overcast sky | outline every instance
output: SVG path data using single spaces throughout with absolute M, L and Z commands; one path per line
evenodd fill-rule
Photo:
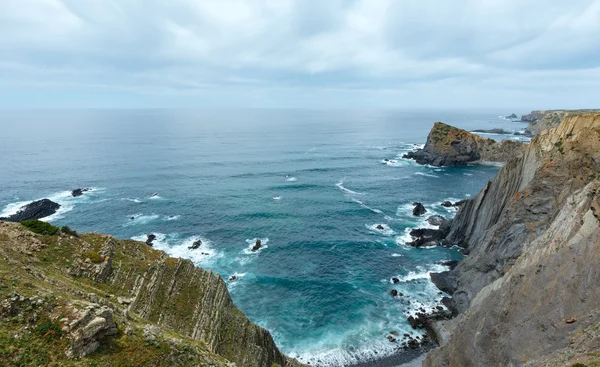
M 0 107 L 194 107 L 431 108 L 468 107 L 571 108 L 600 107 L 600 0 L 221 0 L 0 0 Z

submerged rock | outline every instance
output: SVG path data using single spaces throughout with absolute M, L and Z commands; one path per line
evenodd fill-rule
M 420 216 L 426 213 L 427 211 L 423 204 L 419 202 L 415 202 L 412 204 L 416 207 L 413 208 L 413 215 L 416 216 Z
M 52 201 L 48 199 L 42 199 L 28 204 L 21 207 L 18 212 L 8 217 L 0 218 L 0 220 L 4 221 L 17 222 L 34 219 L 39 219 L 47 217 L 55 213 L 59 209 L 61 205 Z
M 255 252 L 259 250 L 262 246 L 262 243 L 260 239 L 257 239 L 254 245 L 251 250 L 251 251 Z
M 88 188 L 77 188 L 71 192 L 71 195 L 74 197 L 78 197 L 82 195 L 83 195 L 83 193 L 92 190 Z

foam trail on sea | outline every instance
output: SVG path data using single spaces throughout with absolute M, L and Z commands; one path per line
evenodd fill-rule
M 160 218 L 160 215 L 156 214 L 145 215 L 141 213 L 138 213 L 134 214 L 128 215 L 128 220 L 125 226 L 138 225 L 143 225 Z
M 344 176 L 336 185 L 337 187 L 343 191 L 349 194 L 356 195 L 363 195 L 363 194 L 352 190 L 345 187 L 343 185 L 345 181 L 345 177 Z
M 371 211 L 378 214 L 384 214 L 382 213 L 384 212 L 379 209 L 374 208 L 370 207 L 359 200 L 355 198 L 352 198 L 352 202 L 353 201 L 357 203 L 362 207 Z
M 286 182 L 296 182 L 297 180 L 297 178 L 295 177 L 286 177 Z
M 413 174 L 415 175 L 426 176 L 426 177 L 439 178 L 438 176 L 431 174 L 429 174 L 421 172 L 417 172 Z

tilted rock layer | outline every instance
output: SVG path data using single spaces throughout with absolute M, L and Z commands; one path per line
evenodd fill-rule
M 556 366 L 600 362 L 600 288 L 596 286 L 600 278 L 600 192 L 600 113 L 589 113 L 566 117 L 559 126 L 539 133 L 525 150 L 523 155 L 508 162 L 477 196 L 462 205 L 452 225 L 448 240 L 465 247 L 471 253 L 450 274 L 446 283 L 452 286 L 453 306 L 461 314 L 455 319 L 438 324 L 442 346 L 429 353 L 423 366 Z
M 496 142 L 491 139 L 486 139 L 462 129 L 457 128 L 440 122 L 436 122 L 429 134 L 424 148 L 416 151 L 407 153 L 404 157 L 414 159 L 420 164 L 429 164 L 435 166 L 456 166 L 465 165 L 472 162 L 481 161 L 504 162 L 517 155 L 522 151 L 523 144 L 515 141 L 506 141 Z
M 556 127 L 565 117 L 585 113 L 597 112 L 600 110 L 537 110 L 521 117 L 521 121 L 528 122 L 530 123 L 526 129 L 526 134 L 535 135 L 544 130 Z
M 147 365 L 247 366 L 252 367 L 301 366 L 298 362 L 283 355 L 277 348 L 268 331 L 254 324 L 233 304 L 224 282 L 218 275 L 195 266 L 191 261 L 171 257 L 140 242 L 128 240 L 117 240 L 109 236 L 94 234 L 85 234 L 75 237 L 65 234 L 46 236 L 34 234 L 18 223 L 0 223 L 0 283 L 9 285 L 0 289 L 0 317 L 0 342 L 14 334 L 34 337 L 28 324 L 36 325 L 42 319 L 47 319 L 45 330 L 50 328 L 56 338 L 56 345 L 46 345 L 45 333 L 27 345 L 39 345 L 38 351 L 41 356 L 46 348 L 56 352 L 52 357 L 64 365 L 119 365 L 145 365 L 134 361 L 145 360 Z M 31 309 L 29 300 L 47 292 L 53 293 L 52 302 L 39 309 Z M 14 361 L 13 365 L 26 365 L 19 359 L 23 352 L 16 348 L 12 354 L 6 355 L 0 349 L 0 360 Z M 72 361 L 85 356 L 86 363 L 79 364 Z M 19 323 L 8 322 L 17 316 Z

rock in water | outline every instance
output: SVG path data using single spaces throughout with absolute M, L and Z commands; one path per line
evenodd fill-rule
M 396 289 L 392 289 L 391 291 L 391 295 L 394 297 L 398 296 L 398 291 Z
M 251 250 L 254 252 L 258 251 L 262 246 L 261 240 L 259 239 L 257 239 L 254 245 Z
M 466 165 L 471 162 L 480 161 L 506 162 L 511 158 L 520 155 L 523 150 L 523 143 L 508 140 L 497 142 L 491 139 L 487 139 L 462 129 L 457 128 L 440 122 L 436 122 L 429 134 L 424 148 L 405 154 L 403 158 L 415 159 L 418 164 L 429 164 L 435 166 L 459 166 Z
M 71 192 L 71 195 L 74 197 L 78 197 L 82 195 L 83 195 L 84 192 L 90 191 L 90 189 L 88 188 L 77 188 Z
M 152 234 L 148 234 L 145 243 L 150 246 L 154 246 L 153 245 L 152 241 L 156 239 L 156 235 Z
M 447 207 L 452 207 L 455 205 L 451 202 L 449 201 L 445 201 L 441 203 L 442 206 Z
M 413 215 L 416 216 L 420 216 L 426 213 L 427 211 L 421 202 L 415 202 L 412 204 L 416 207 L 413 208 Z
M 376 226 L 376 229 L 380 230 L 384 230 L 386 228 L 382 227 L 384 226 L 380 224 Z
M 57 212 L 56 211 L 60 208 L 60 204 L 54 202 L 48 199 L 42 199 L 28 204 L 20 208 L 17 213 L 5 218 L 0 218 L 0 220 L 14 222 L 19 222 L 25 220 L 36 219 L 40 219 L 49 216 Z
M 514 113 L 512 113 L 512 114 L 505 117 L 505 118 L 510 119 L 516 119 L 518 118 L 516 114 Z
M 200 240 L 196 240 L 198 241 L 194 241 L 192 245 L 188 247 L 188 249 L 192 249 L 193 250 L 198 248 L 202 245 L 202 241 Z

